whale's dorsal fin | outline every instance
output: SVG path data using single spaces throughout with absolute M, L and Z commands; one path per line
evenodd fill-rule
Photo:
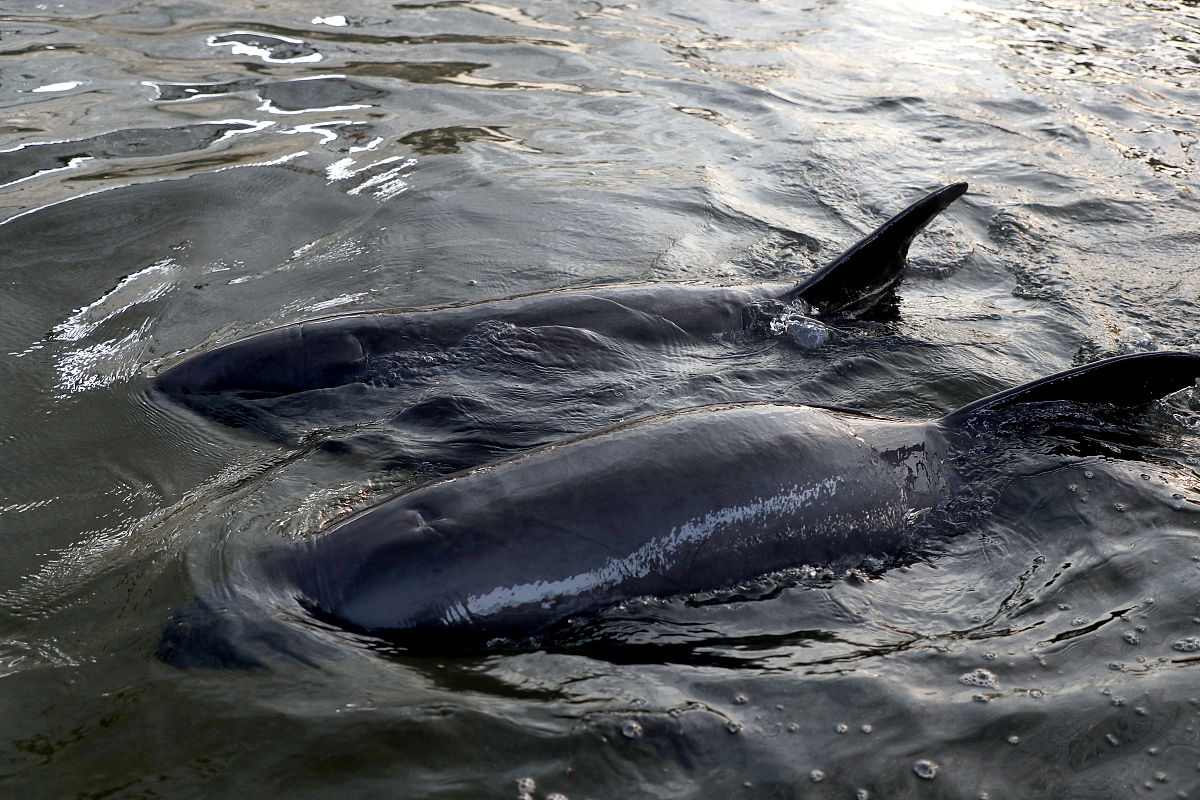
M 999 409 L 1021 403 L 1064 401 L 1084 403 L 1101 403 L 1119 407 L 1136 407 L 1192 385 L 1200 376 L 1200 354 L 1177 351 L 1166 351 L 1120 356 L 1064 371 L 978 400 L 959 408 L 942 419 L 943 425 L 960 425 L 979 411 Z
M 891 218 L 832 262 L 789 293 L 788 300 L 802 299 L 826 315 L 861 313 L 875 306 L 890 296 L 892 290 L 901 278 L 910 244 L 918 233 L 934 218 L 967 190 L 968 183 L 956 183 L 936 190 Z

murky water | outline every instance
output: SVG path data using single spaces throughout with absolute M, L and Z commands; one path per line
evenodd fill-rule
M 815 350 L 776 340 L 716 350 L 622 354 L 600 376 L 537 360 L 518 339 L 497 363 L 463 353 L 438 391 L 484 402 L 489 420 L 530 440 L 669 408 L 739 399 L 832 403 L 905 419 L 931 418 L 996 389 L 1108 354 L 1198 346 L 1200 13 L 1189 0 L 1085 2 L 530 2 L 146 4 L 113 0 L 0 3 L 0 606 L 0 794 L 30 797 L 540 797 L 1087 797 L 1200 796 L 1200 594 L 1200 417 L 1189 395 L 1152 409 L 1120 448 L 1046 440 L 996 447 L 996 475 L 975 487 L 968 522 L 926 536 L 904 564 L 877 574 L 800 573 L 705 596 L 629 604 L 555 648 L 466 658 L 405 658 L 335 633 L 336 658 L 244 671 L 174 669 L 153 657 L 165 622 L 253 547 L 306 533 L 421 480 L 455 460 L 436 434 L 414 447 L 395 424 L 298 417 L 274 440 L 150 398 L 150 379 L 182 356 L 277 325 L 337 312 L 474 301 L 545 289 L 631 280 L 698 280 L 737 284 L 803 277 L 925 190 L 960 179 L 973 187 L 917 241 L 896 320 L 848 328 Z

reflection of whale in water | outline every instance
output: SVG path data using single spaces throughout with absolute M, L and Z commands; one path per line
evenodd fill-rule
M 800 564 L 836 563 L 850 557 L 884 557 L 904 551 L 917 518 L 955 495 L 964 462 L 991 420 L 1013 416 L 1078 427 L 1084 402 L 1129 409 L 1191 385 L 1200 375 L 1200 354 L 1166 352 L 1114 358 L 1051 376 L 977 401 L 933 422 L 898 422 L 840 410 L 791 405 L 749 404 L 693 409 L 641 420 L 440 479 L 382 502 L 303 542 L 269 549 L 243 574 L 253 585 L 279 587 L 318 619 L 415 649 L 448 649 L 528 642 L 566 619 L 634 598 L 710 590 Z M 253 663 L 245 658 L 228 658 L 231 621 L 198 605 L 171 624 L 159 654 L 174 664 Z
M 939 189 L 896 215 L 805 282 L 726 287 L 674 283 L 640 284 L 554 291 L 482 303 L 426 310 L 369 312 L 288 325 L 195 355 L 164 372 L 156 381 L 156 389 L 201 413 L 288 441 L 293 431 L 329 430 L 376 423 L 418 442 L 411 457 L 465 465 L 617 421 L 622 414 L 572 418 L 572 409 L 605 401 L 605 391 L 627 380 L 647 361 L 669 361 L 672 353 L 712 350 L 712 338 L 748 330 L 752 334 L 789 320 L 819 337 L 824 329 L 814 318 L 830 322 L 869 315 L 888 308 L 914 236 L 968 188 L 962 182 Z M 556 370 L 570 370 L 579 385 L 565 380 L 557 395 L 531 403 L 546 410 L 545 420 L 505 419 L 503 413 L 487 407 L 477 385 L 455 392 L 455 377 L 468 370 L 493 374 L 487 391 L 502 392 L 505 378 L 524 407 L 531 405 L 521 387 L 553 383 Z M 418 449 L 422 436 L 441 439 L 425 450 Z

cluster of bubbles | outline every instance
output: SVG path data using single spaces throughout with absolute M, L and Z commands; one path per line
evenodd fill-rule
M 517 780 L 518 800 L 534 800 L 534 792 L 536 788 L 536 784 L 533 778 L 529 777 L 524 777 Z M 560 793 L 553 792 L 545 796 L 545 800 L 569 800 L 566 796 Z
M 810 780 L 814 783 L 820 783 L 825 779 L 826 775 L 822 769 L 818 768 L 813 768 L 809 774 Z M 870 796 L 870 791 L 864 788 L 858 788 L 855 793 L 856 800 L 869 800 Z
M 963 685 L 982 688 L 998 689 L 998 680 L 996 675 L 987 669 L 978 668 L 960 676 L 957 681 Z
M 776 300 L 767 300 L 752 304 L 745 309 L 748 315 L 746 329 L 751 333 L 784 339 L 801 348 L 806 349 L 818 348 L 826 343 L 832 335 L 832 330 L 813 316 L 815 309 L 803 300 L 798 299 L 787 303 Z
M 1200 637 L 1196 636 L 1188 636 L 1176 641 L 1171 644 L 1172 649 L 1181 652 L 1193 652 L 1200 651 Z

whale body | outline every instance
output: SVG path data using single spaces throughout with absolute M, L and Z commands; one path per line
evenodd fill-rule
M 848 556 L 884 556 L 904 551 L 916 520 L 960 489 L 956 463 L 992 414 L 1034 412 L 1071 419 L 1077 404 L 1099 402 L 1122 411 L 1192 385 L 1200 375 L 1200 354 L 1164 352 L 1119 357 L 1072 369 L 979 400 L 937 420 L 917 422 L 889 420 L 845 410 L 796 405 L 755 403 L 691 409 L 633 422 L 445 477 L 388 499 L 300 542 L 270 548 L 259 556 L 255 578 L 279 587 L 318 620 L 417 650 L 485 647 L 530 641 L 567 619 L 641 596 L 663 596 L 717 589 L 789 567 L 833 563 Z M 167 631 L 167 659 L 186 664 L 193 621 Z
M 511 367 L 515 383 L 547 383 L 538 367 L 549 363 L 569 365 L 576 375 L 628 367 L 637 348 L 706 347 L 715 337 L 763 329 L 764 319 L 795 312 L 829 322 L 867 316 L 887 308 L 903 272 L 908 250 L 915 236 L 968 188 L 958 182 L 935 191 L 906 208 L 805 281 L 728 287 L 683 283 L 648 283 L 561 290 L 444 308 L 382 311 L 342 315 L 287 325 L 193 355 L 163 372 L 155 381 L 154 390 L 202 414 L 280 439 L 307 420 L 323 430 L 383 421 L 410 434 L 405 413 L 435 419 L 435 425 L 457 414 L 466 417 L 467 438 L 483 438 L 485 427 L 459 406 L 477 401 L 449 396 L 431 362 L 453 372 L 453 354 L 484 346 L 482 364 L 510 353 L 508 341 L 486 350 L 487 334 L 522 339 L 513 346 L 522 353 L 534 352 L 532 365 Z M 513 439 L 516 426 L 506 419 L 496 423 L 494 439 L 456 459 L 459 467 L 596 426 L 592 423 L 553 425 L 569 415 L 551 413 L 541 440 Z

